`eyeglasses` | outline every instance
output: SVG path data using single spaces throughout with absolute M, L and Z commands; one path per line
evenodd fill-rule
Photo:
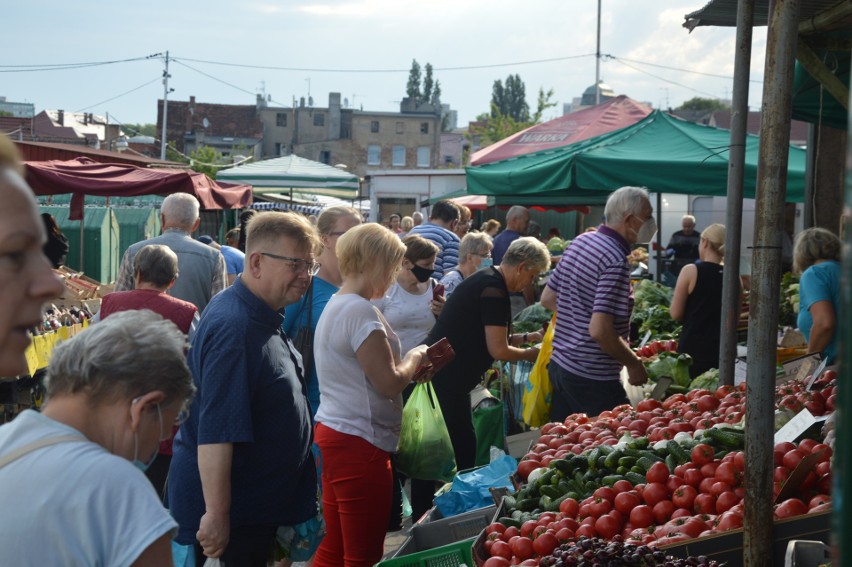
M 306 272 L 311 276 L 316 275 L 320 269 L 321 265 L 320 263 L 313 261 L 306 261 L 303 259 L 284 256 L 264 252 L 260 252 L 261 255 L 288 262 L 291 270 L 296 274 L 300 274 Z
M 477 253 L 473 252 L 475 253 L 471 253 L 471 255 L 478 256 L 484 258 L 492 258 L 492 254 L 490 252 L 488 253 Z

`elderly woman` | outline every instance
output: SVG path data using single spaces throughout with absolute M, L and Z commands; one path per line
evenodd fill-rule
M 550 255 L 544 244 L 532 237 L 521 237 L 511 243 L 500 266 L 480 270 L 463 281 L 448 300 L 426 342 L 431 344 L 446 336 L 456 353 L 456 358 L 435 375 L 433 383 L 453 445 L 458 471 L 470 468 L 475 465 L 476 440 L 472 419 L 469 395 L 494 360 L 535 362 L 539 348 L 518 348 L 522 344 L 542 341 L 542 332 L 511 334 L 511 311 L 509 295 L 528 286 L 550 266 Z M 412 480 L 412 504 L 415 517 L 419 517 L 431 506 L 435 485 L 431 481 Z
M 684 323 L 678 345 L 679 352 L 687 353 L 694 359 L 690 369 L 690 376 L 693 378 L 712 368 L 719 368 L 722 298 L 724 246 L 726 231 L 722 224 L 711 224 L 701 233 L 698 249 L 701 263 L 685 265 L 680 272 L 675 287 L 670 313 L 673 319 Z
M 337 242 L 339 267 L 343 280 L 340 291 L 331 298 L 319 321 L 314 343 L 321 347 L 315 352 L 322 402 L 316 416 L 315 438 L 322 452 L 323 512 L 327 531 L 313 562 L 314 567 L 371 566 L 381 559 L 390 509 L 392 477 L 390 454 L 397 450 L 402 416 L 402 392 L 411 381 L 418 367 L 427 362 L 425 346 L 419 346 L 402 356 L 399 339 L 380 312 L 370 301 L 384 297 L 403 261 L 406 247 L 393 232 L 375 223 L 354 227 Z
M 49 300 L 59 296 L 63 288 L 61 280 L 56 276 L 41 249 L 47 238 L 43 222 L 39 217 L 36 202 L 31 191 L 21 176 L 22 169 L 15 146 L 4 135 L 0 135 L 0 202 L 4 203 L 0 209 L 0 377 L 12 377 L 28 373 L 25 352 L 31 340 L 28 330 L 42 322 L 42 305 Z
M 55 347 L 45 383 L 46 401 L 41 413 L 27 409 L 12 422 L 0 428 L 0 499 L 9 511 L 0 522 L 0 540 L 7 565 L 74 565 L 159 566 L 172 564 L 171 537 L 177 526 L 143 473 L 156 457 L 158 444 L 169 435 L 172 423 L 178 423 L 193 386 L 184 355 L 186 338 L 172 323 L 149 311 L 118 313 Z
M 322 245 L 322 249 L 317 259 L 321 265 L 320 270 L 313 278 L 305 295 L 298 301 L 286 307 L 283 329 L 294 340 L 299 339 L 299 334 L 310 331 L 311 337 L 315 334 L 317 325 L 321 315 L 330 298 L 338 291 L 342 281 L 336 251 L 337 241 L 350 229 L 362 223 L 361 215 L 355 208 L 344 206 L 335 206 L 326 209 L 318 216 L 317 228 Z M 301 352 L 307 376 L 307 395 L 313 417 L 320 405 L 320 394 L 316 366 L 314 362 L 313 341 L 311 352 Z
M 800 233 L 796 239 L 793 252 L 794 271 L 801 274 L 799 288 L 800 299 L 797 325 L 808 340 L 808 353 L 821 352 L 831 365 L 836 361 L 838 346 L 838 322 L 840 318 L 840 284 L 841 272 L 840 261 L 841 242 L 838 237 L 826 229 L 818 228 L 810 228 Z
M 458 284 L 478 270 L 492 265 L 491 252 L 493 245 L 492 238 L 483 232 L 467 233 L 462 239 L 459 248 L 459 264 L 442 278 L 440 283 L 445 286 L 445 296 L 449 297 L 455 289 Z
M 176 324 L 183 333 L 189 334 L 191 329 L 198 320 L 198 309 L 194 304 L 168 295 L 168 291 L 174 284 L 178 277 L 178 256 L 166 245 L 145 245 L 134 258 L 135 286 L 133 290 L 109 293 L 103 298 L 100 309 L 95 318 L 95 322 L 103 319 L 113 313 L 128 310 L 149 309 Z
M 407 351 L 422 343 L 435 323 L 435 319 L 443 306 L 445 298 L 433 296 L 433 290 L 438 283 L 430 276 L 433 271 L 438 248 L 433 242 L 417 235 L 406 236 L 402 241 L 406 248 L 402 266 L 394 283 L 382 298 L 372 302 L 378 307 L 385 319 L 400 339 L 402 353 Z
M 400 237 L 406 236 L 408 232 L 412 229 L 414 225 L 414 219 L 410 216 L 404 216 L 401 221 L 400 228 L 401 226 L 402 232 L 400 233 Z

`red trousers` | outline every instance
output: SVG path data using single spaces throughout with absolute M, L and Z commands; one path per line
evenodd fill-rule
M 318 422 L 315 429 L 315 441 L 320 447 L 322 458 L 323 513 L 327 532 L 313 560 L 313 567 L 371 567 L 382 559 L 390 511 L 393 479 L 389 453 L 376 447 L 361 437 L 340 433 Z

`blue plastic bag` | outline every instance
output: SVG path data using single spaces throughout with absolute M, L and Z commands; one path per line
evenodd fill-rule
M 486 466 L 464 473 L 457 474 L 453 480 L 451 490 L 435 498 L 435 504 L 444 517 L 450 517 L 467 511 L 492 505 L 494 501 L 488 488 L 513 487 L 510 477 L 517 469 L 517 460 L 510 456 L 503 455 Z

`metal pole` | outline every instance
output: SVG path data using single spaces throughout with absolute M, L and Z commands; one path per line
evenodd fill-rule
M 772 565 L 773 505 L 773 473 L 774 397 L 783 219 L 788 164 L 792 87 L 795 58 L 800 0 L 776 0 L 770 3 L 758 168 L 751 304 L 749 320 L 745 450 L 748 457 L 748 470 L 745 478 L 744 539 L 743 564 L 747 566 Z
M 805 188 L 803 208 L 803 229 L 807 229 L 815 226 L 814 203 L 814 171 L 816 151 L 817 135 L 818 124 L 810 123 L 808 125 L 806 148 L 805 177 Z
M 165 56 L 165 69 L 163 75 L 164 94 L 163 103 L 163 116 L 161 140 L 161 160 L 166 160 L 167 135 L 168 100 L 169 89 L 168 84 L 168 80 L 170 77 L 168 70 L 169 62 L 169 51 L 166 51 Z
M 738 5 L 737 22 L 737 45 L 734 74 L 726 209 L 726 237 L 724 261 L 720 348 L 720 383 L 733 385 L 737 346 L 737 325 L 739 317 L 741 240 L 745 147 L 747 131 L 749 84 L 754 12 L 754 0 L 741 0 Z
M 656 282 L 661 284 L 662 278 L 662 236 L 661 232 L 662 224 L 662 194 L 658 191 L 657 194 L 656 212 L 658 229 L 656 235 L 656 244 L 654 254 L 656 266 Z
M 852 567 L 852 553 L 849 549 L 849 542 L 844 539 L 852 526 L 852 504 L 840 500 L 845 495 L 852 494 L 852 475 L 849 475 L 850 435 L 852 428 L 852 415 L 849 389 L 844 387 L 839 389 L 839 399 L 835 425 L 836 437 L 833 475 L 836 492 L 833 497 L 839 504 L 834 508 L 833 534 L 837 549 L 837 556 L 832 559 L 843 567 Z M 841 313 L 849 313 L 852 308 L 852 243 L 852 217 L 849 212 L 852 198 L 852 144 L 847 143 L 847 163 L 844 213 L 842 217 L 842 237 L 844 241 L 842 261 L 841 290 Z M 852 327 L 848 317 L 843 317 L 839 320 L 840 360 L 839 380 L 844 384 L 849 384 L 852 377 L 852 364 L 848 353 L 852 353 Z M 848 114 L 852 125 L 852 113 Z
M 596 59 L 595 95 L 595 103 L 596 105 L 600 104 L 600 90 L 599 86 L 600 82 L 600 60 L 601 56 L 600 49 L 601 25 L 601 6 L 602 0 L 598 0 L 597 13 L 597 36 Z

